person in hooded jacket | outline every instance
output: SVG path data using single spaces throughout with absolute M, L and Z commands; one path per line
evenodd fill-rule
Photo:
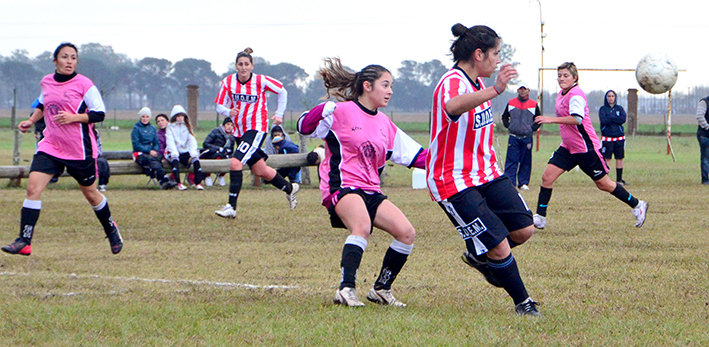
M 159 159 L 159 153 L 160 143 L 157 134 L 156 128 L 150 123 L 151 117 L 151 110 L 147 107 L 143 107 L 138 113 L 139 117 L 139 121 L 135 123 L 131 133 L 131 138 L 133 150 L 133 160 L 142 168 L 144 173 L 150 177 L 158 180 L 162 189 L 170 189 L 176 185 L 175 181 L 170 181 L 165 175 L 165 171 Z
M 599 112 L 599 117 L 601 128 L 601 135 L 602 145 L 601 152 L 609 168 L 612 157 L 616 158 L 616 183 L 623 185 L 627 184 L 623 179 L 623 163 L 625 148 L 625 138 L 623 125 L 626 121 L 627 115 L 623 107 L 617 104 L 617 95 L 612 89 L 606 92 L 604 99 L 604 106 L 600 107 Z
M 299 153 L 299 147 L 288 139 L 286 134 L 280 125 L 273 125 L 269 138 L 270 148 L 267 146 L 264 150 L 268 155 L 273 154 L 290 154 Z M 291 183 L 300 183 L 301 179 L 301 171 L 300 167 L 286 167 L 284 168 L 277 168 L 277 173 L 284 177 L 288 178 Z
M 180 181 L 179 164 L 181 163 L 188 168 L 192 165 L 195 176 L 195 186 L 197 190 L 203 190 L 201 166 L 199 162 L 199 153 L 196 140 L 187 114 L 184 108 L 180 105 L 175 105 L 171 112 L 170 122 L 166 129 L 166 152 L 165 156 L 172 166 L 172 171 L 174 178 L 177 183 L 177 187 L 180 191 L 187 189 Z

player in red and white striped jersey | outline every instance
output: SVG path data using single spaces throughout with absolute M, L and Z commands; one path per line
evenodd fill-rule
M 490 284 L 504 288 L 512 298 L 516 306 L 516 313 L 524 315 L 540 315 L 535 302 L 531 300 L 520 276 L 516 261 L 510 249 L 528 240 L 534 232 L 532 216 L 524 200 L 498 166 L 496 154 L 493 145 L 493 116 L 490 100 L 504 91 L 509 80 L 517 76 L 517 71 L 509 64 L 502 64 L 493 87 L 486 88 L 481 78 L 491 76 L 500 62 L 500 38 L 495 31 L 485 26 L 475 26 L 468 28 L 461 24 L 456 24 L 451 28 L 456 39 L 450 48 L 455 62 L 454 67 L 443 76 L 434 90 L 429 153 L 427 160 L 427 183 L 432 197 L 446 213 L 466 243 L 467 250 L 463 255 L 463 261 L 483 274 Z
M 249 165 L 252 174 L 263 178 L 269 183 L 282 190 L 286 193 L 291 211 L 297 206 L 296 194 L 300 188 L 296 182 L 292 184 L 286 180 L 272 168 L 266 165 L 265 160 L 268 156 L 261 148 L 264 139 L 269 128 L 268 111 L 266 105 L 266 92 L 278 93 L 278 107 L 273 118 L 274 124 L 281 124 L 287 101 L 287 93 L 281 82 L 268 76 L 253 73 L 253 60 L 251 47 L 237 54 L 236 63 L 237 73 L 226 77 L 222 82 L 219 93 L 215 101 L 217 105 L 217 112 L 226 117 L 231 117 L 235 125 L 235 134 L 240 140 L 236 146 L 230 164 L 230 182 L 228 203 L 215 213 L 221 217 L 230 218 L 236 218 L 236 204 L 242 185 L 244 164 Z

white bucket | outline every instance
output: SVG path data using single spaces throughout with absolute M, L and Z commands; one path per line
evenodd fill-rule
M 422 169 L 414 168 L 412 174 L 412 188 L 415 189 L 425 189 L 427 188 L 426 179 L 426 171 Z

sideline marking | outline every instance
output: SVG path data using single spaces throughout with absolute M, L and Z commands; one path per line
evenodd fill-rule
M 169 284 L 173 283 L 180 284 L 205 285 L 219 287 L 227 287 L 253 289 L 295 289 L 299 287 L 295 286 L 267 285 L 258 285 L 238 283 L 208 281 L 186 280 L 154 279 L 150 279 L 135 277 L 121 277 L 117 276 L 113 277 L 109 277 L 96 275 L 78 275 L 73 273 L 68 275 L 69 277 L 76 278 L 112 279 L 115 280 L 144 282 L 151 283 L 164 283 Z M 0 276 L 28 276 L 31 274 L 20 274 L 12 272 L 1 272 Z

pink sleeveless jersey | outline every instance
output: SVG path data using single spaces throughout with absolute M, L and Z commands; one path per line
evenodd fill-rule
M 45 153 L 60 159 L 71 160 L 82 160 L 98 157 L 98 150 L 96 138 L 93 129 L 94 125 L 89 123 L 56 124 L 53 117 L 61 111 L 76 114 L 84 114 L 90 111 L 105 112 L 105 107 L 98 90 L 93 84 L 91 80 L 80 74 L 65 82 L 56 82 L 51 74 L 44 77 L 41 82 L 42 93 L 38 101 L 44 106 L 43 113 L 46 126 L 43 139 L 39 142 L 37 151 Z
M 562 141 L 561 146 L 567 149 L 572 154 L 584 153 L 596 150 L 600 150 L 601 146 L 600 142 L 596 134 L 589 116 L 589 109 L 585 94 L 577 84 L 569 90 L 566 94 L 559 93 L 557 96 L 555 107 L 557 117 L 570 117 L 572 113 L 583 117 L 581 125 L 575 125 L 559 124 L 560 134 Z

